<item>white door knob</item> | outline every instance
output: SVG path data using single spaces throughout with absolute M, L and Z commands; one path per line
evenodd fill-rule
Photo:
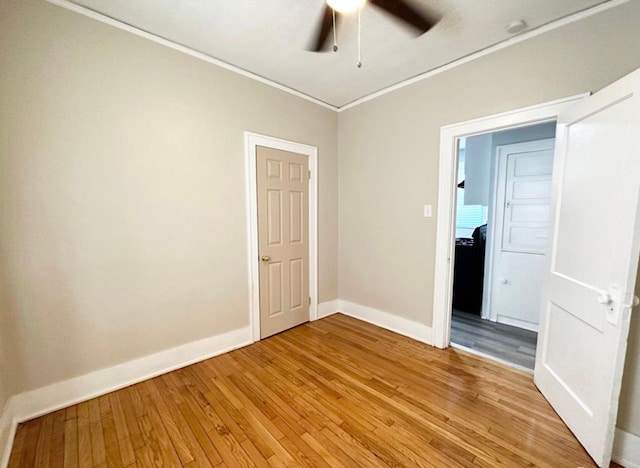
M 500 279 L 499 283 L 504 285 L 508 283 L 508 280 L 503 278 L 504 279 Z
M 612 297 L 607 293 L 600 293 L 597 299 L 600 304 L 607 305 L 611 303 L 612 301 Z

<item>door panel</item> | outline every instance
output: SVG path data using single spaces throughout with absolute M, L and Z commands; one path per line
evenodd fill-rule
M 531 222 L 538 223 L 544 223 L 549 221 L 549 205 L 512 205 L 510 209 L 510 221 L 517 223 Z
M 282 213 L 283 209 L 282 202 L 282 191 L 279 189 L 269 189 L 267 192 L 267 206 L 266 210 L 268 227 L 267 232 L 267 244 L 270 246 L 275 246 L 282 245 L 282 236 L 283 224 Z
M 589 347 L 602 345 L 600 338 L 595 342 L 589 341 L 590 335 L 589 324 L 581 320 L 568 310 L 553 303 L 549 303 L 549 335 L 547 339 L 547 356 L 546 365 L 555 372 L 558 379 L 566 385 L 567 389 L 576 388 L 581 388 L 580 393 L 574 395 L 577 403 L 586 411 L 590 412 L 596 400 L 595 387 L 591 385 L 594 376 L 590 373 L 582 371 L 589 365 L 590 354 Z M 567 335 L 563 332 L 567 330 L 572 330 L 573 334 L 583 339 L 575 340 L 572 352 L 567 352 L 566 347 Z
M 304 211 L 306 207 L 304 203 L 304 194 L 300 191 L 290 191 L 289 194 L 290 218 L 289 227 L 289 241 L 294 244 L 299 244 L 303 242 L 304 224 Z
M 265 284 L 268 294 L 268 317 L 273 317 L 279 314 L 282 314 L 283 296 L 284 277 L 283 273 L 282 262 L 272 261 L 267 266 L 267 275 Z
M 303 306 L 303 298 L 304 290 L 303 292 L 304 270 L 304 261 L 300 258 L 295 258 L 290 260 L 289 264 L 290 276 L 291 279 L 290 284 L 290 306 L 293 311 Z
M 545 152 L 544 155 L 527 153 L 518 155 L 513 158 L 514 166 L 513 174 L 515 177 L 536 176 L 551 175 L 553 163 L 553 155 Z
M 640 72 L 635 72 L 581 102 L 559 117 L 558 125 L 552 210 L 552 239 L 546 275 L 542 317 L 535 371 L 535 383 L 598 464 L 607 467 L 610 461 L 633 294 L 640 250 L 638 198 L 640 193 L 640 97 Z
M 539 306 L 541 298 L 544 275 L 545 256 L 506 251 L 501 253 L 500 266 L 500 276 L 507 281 L 506 285 L 498 282 L 499 291 L 494 299 L 497 313 L 497 321 L 504 323 L 529 329 L 535 329 L 539 321 Z
M 304 155 L 258 146 L 256 156 L 257 193 L 258 211 L 258 244 L 260 255 L 260 330 L 262 339 L 305 322 L 309 320 L 309 246 L 308 165 L 308 158 Z

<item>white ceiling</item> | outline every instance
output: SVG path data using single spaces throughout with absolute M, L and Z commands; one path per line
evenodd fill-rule
M 362 69 L 357 68 L 356 15 L 347 16 L 338 29 L 339 52 L 314 53 L 306 50 L 325 4 L 322 0 L 73 0 L 78 4 L 127 24 L 188 47 L 337 107 L 341 107 L 355 100 L 503 41 L 511 37 L 505 30 L 507 24 L 516 19 L 525 19 L 529 30 L 606 1 L 596 0 L 410 0 L 417 7 L 443 14 L 443 19 L 434 29 L 417 38 L 393 19 L 370 5 L 365 6 L 362 15 Z

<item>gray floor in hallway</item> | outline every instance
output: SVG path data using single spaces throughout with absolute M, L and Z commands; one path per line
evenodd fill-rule
M 460 311 L 454 309 L 452 319 L 451 342 L 515 364 L 530 369 L 534 368 L 537 337 L 537 333 L 519 328 L 482 319 L 479 316 Z

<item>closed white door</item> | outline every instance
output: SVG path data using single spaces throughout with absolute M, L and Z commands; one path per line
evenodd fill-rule
M 260 300 L 260 336 L 264 338 L 298 325 L 309 320 L 309 245 L 308 156 L 276 149 L 258 146 L 256 156 L 258 223 L 258 241 L 260 260 L 259 278 Z
M 497 182 L 495 224 L 495 236 L 493 244 L 490 301 L 490 318 L 507 324 L 537 331 L 539 319 L 539 311 L 545 267 L 545 253 L 547 244 L 553 163 L 554 138 L 501 146 L 497 149 Z
M 640 70 L 632 74 L 579 103 L 559 117 L 557 128 L 557 149 L 554 163 L 551 242 L 546 277 L 535 371 L 535 383 L 599 466 L 609 466 L 611 455 L 633 295 L 640 251 Z

